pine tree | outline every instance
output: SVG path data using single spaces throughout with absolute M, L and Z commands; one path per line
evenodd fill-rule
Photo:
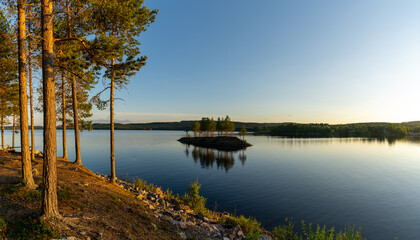
M 115 182 L 116 177 L 115 170 L 115 152 L 114 129 L 114 89 L 118 90 L 128 84 L 130 78 L 145 65 L 147 57 L 143 56 L 137 57 L 140 55 L 139 42 L 138 38 L 142 32 L 146 31 L 148 26 L 156 19 L 157 10 L 152 11 L 143 5 L 144 0 L 129 0 L 125 1 L 111 0 L 90 0 L 92 10 L 90 19 L 93 19 L 91 26 L 95 38 L 91 47 L 92 54 L 101 56 L 102 60 L 96 60 L 100 67 L 106 66 L 104 77 L 110 79 L 110 85 L 106 88 L 110 88 L 110 98 L 107 102 L 110 106 L 110 122 L 111 178 L 111 182 Z M 104 103 L 99 101 L 99 105 Z
M 42 48 L 43 52 L 42 59 L 43 87 L 44 128 L 44 152 L 43 175 L 43 189 L 42 208 L 43 218 L 54 218 L 59 217 L 57 194 L 57 182 L 56 141 L 56 122 L 55 99 L 54 66 L 54 51 L 53 47 L 54 43 L 53 34 L 53 0 L 41 0 L 42 40 Z
M 19 65 L 18 69 L 19 73 L 19 97 L 20 119 L 21 148 L 22 168 L 22 173 L 23 183 L 26 187 L 31 188 L 35 188 L 35 183 L 33 179 L 32 172 L 31 161 L 29 153 L 28 123 L 27 98 L 27 82 L 26 73 L 27 69 L 26 48 L 26 0 L 19 0 L 17 5 L 18 9 L 18 53 Z

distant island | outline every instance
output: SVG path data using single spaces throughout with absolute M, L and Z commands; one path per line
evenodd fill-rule
M 209 148 L 220 150 L 229 151 L 237 151 L 248 147 L 252 145 L 243 140 L 239 139 L 238 137 L 232 136 L 217 136 L 213 137 L 183 137 L 177 140 L 182 143 L 200 147 Z

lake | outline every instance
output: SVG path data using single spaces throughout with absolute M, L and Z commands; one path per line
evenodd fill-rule
M 255 217 L 269 230 L 284 222 L 285 217 L 298 221 L 303 220 L 317 224 L 332 226 L 342 230 L 346 225 L 361 227 L 363 236 L 371 240 L 380 239 L 393 239 L 397 237 L 401 240 L 420 239 L 420 143 L 403 139 L 394 141 L 354 138 L 336 138 L 298 139 L 257 136 L 247 136 L 246 140 L 254 145 L 244 151 L 228 153 L 185 146 L 177 141 L 185 132 L 171 131 L 116 131 L 116 165 L 117 177 L 129 179 L 139 177 L 164 188 L 169 188 L 182 195 L 187 190 L 189 183 L 198 179 L 202 186 L 201 194 L 208 198 L 207 208 Z M 95 172 L 109 174 L 110 163 L 109 156 L 109 131 L 81 132 L 82 163 Z M 72 131 L 68 131 L 69 160 L 74 160 L 74 143 Z M 42 149 L 42 131 L 36 131 L 36 149 Z M 62 153 L 61 142 L 61 130 L 59 130 L 57 142 L 59 157 Z M 6 141 L 8 145 L 11 140 L 11 131 L 6 131 Z

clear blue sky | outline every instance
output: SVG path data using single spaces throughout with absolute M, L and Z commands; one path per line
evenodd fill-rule
M 142 52 L 149 57 L 147 64 L 131 81 L 127 89 L 116 94 L 126 100 L 116 104 L 116 119 L 120 122 L 174 121 L 199 118 L 203 116 L 218 117 L 229 115 L 234 120 L 264 122 L 318 122 L 339 123 L 377 121 L 399 122 L 420 119 L 420 1 L 389 1 L 383 0 L 331 1 L 229 0 L 198 1 L 194 0 L 146 0 L 146 7 L 159 9 L 157 20 L 142 37 Z M 93 121 L 108 122 L 108 112 L 95 111 Z

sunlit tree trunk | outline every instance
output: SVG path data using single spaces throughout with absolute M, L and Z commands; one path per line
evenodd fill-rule
M 42 62 L 43 84 L 44 130 L 44 151 L 43 174 L 43 188 L 42 213 L 44 218 L 54 218 L 59 217 L 57 194 L 57 166 L 56 157 L 57 153 L 56 148 L 56 121 L 55 98 L 54 66 L 53 33 L 53 0 L 41 0 L 41 5 L 42 45 Z
M 12 136 L 12 147 L 14 150 L 15 146 L 15 131 L 16 131 L 15 127 L 16 121 L 16 117 L 14 113 L 13 114 L 13 118 L 12 133 L 13 131 Z
M 72 88 L 73 108 L 74 127 L 75 143 L 76 159 L 75 163 L 78 165 L 82 165 L 80 149 L 80 145 L 79 128 L 79 122 L 77 104 L 77 92 L 76 83 L 76 79 L 73 75 L 72 84 Z
M 31 160 L 34 161 L 35 159 L 35 149 L 34 128 L 34 115 L 33 96 L 32 76 L 31 53 L 31 44 L 28 44 L 29 48 L 28 57 L 29 55 L 28 62 L 29 81 L 30 101 L 30 111 L 31 131 Z
M 114 183 L 116 178 L 115 167 L 115 152 L 114 131 L 114 89 L 115 85 L 114 72 L 115 59 L 113 57 L 111 67 L 111 75 L 110 104 L 110 138 L 111 158 L 111 176 L 110 181 Z
M 21 150 L 22 168 L 22 173 L 23 183 L 25 187 L 31 188 L 35 188 L 35 184 L 33 179 L 32 172 L 31 162 L 29 152 L 28 124 L 27 99 L 27 94 L 26 63 L 26 23 L 25 4 L 25 0 L 18 0 L 18 47 L 19 69 L 19 95 L 20 117 Z
M 63 157 L 66 161 L 68 158 L 67 148 L 66 139 L 66 124 L 67 126 L 66 119 L 66 94 L 64 72 L 62 75 L 62 126 L 63 124 L 62 130 L 63 140 L 62 138 L 63 150 Z
M 3 112 L 0 119 L 1 129 L 1 139 L 2 149 L 4 149 L 4 123 Z

